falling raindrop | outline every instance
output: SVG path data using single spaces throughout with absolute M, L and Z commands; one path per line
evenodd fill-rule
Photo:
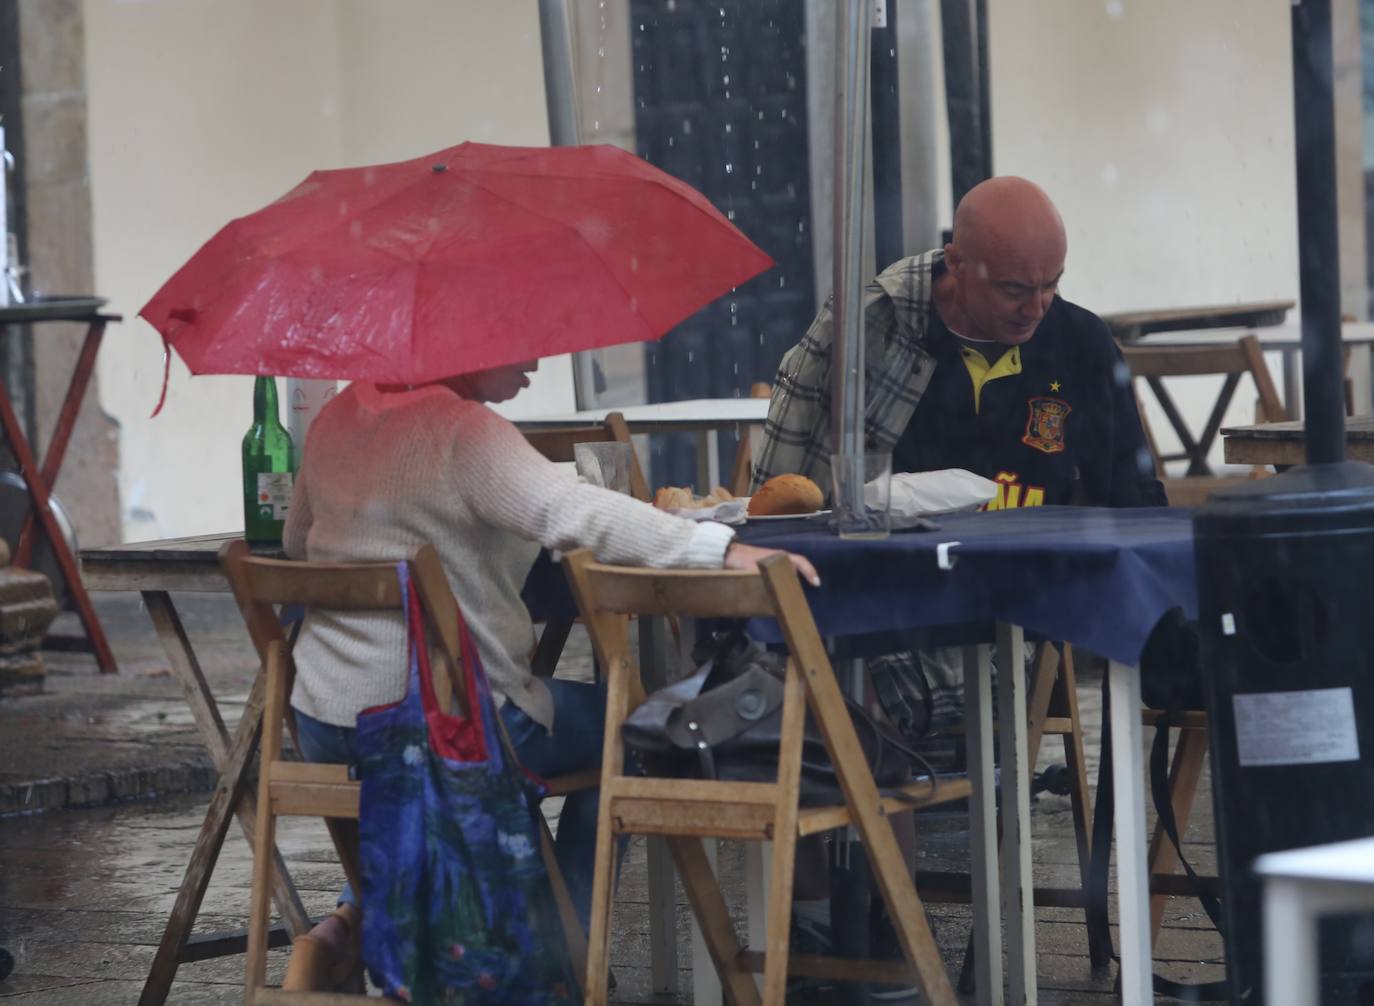
M 760 141 L 756 139 L 753 142 L 753 146 L 755 150 L 760 149 Z
M 735 210 L 730 208 L 727 212 L 727 219 L 731 221 L 735 220 Z
M 687 355 L 687 362 L 690 363 L 694 361 L 694 351 L 689 351 Z
M 725 165 L 725 170 L 727 174 L 733 174 L 733 164 L 728 161 Z
M 674 146 L 674 137 L 670 136 L 667 141 L 669 147 Z
M 682 125 L 682 131 L 684 135 L 690 135 L 692 131 L 692 126 L 691 121 L 684 119 Z
M 786 279 L 786 275 L 779 275 L 779 288 L 785 287 Z
M 731 123 L 726 123 L 724 129 L 726 134 L 732 133 L 733 127 Z M 757 141 L 756 144 L 757 147 Z
M 727 85 L 728 86 L 730 82 L 730 78 L 729 74 L 725 74 L 722 81 L 723 85 Z
M 760 332 L 759 339 L 759 344 L 760 346 L 764 345 L 764 335 Z
M 733 366 L 733 371 L 735 375 L 739 375 L 739 364 L 736 362 Z M 736 393 L 738 396 L 738 389 L 736 389 Z
M 757 117 L 760 121 L 764 119 L 764 114 L 765 114 L 763 110 L 759 110 L 757 113 Z
M 599 47 L 597 53 L 599 58 L 605 58 L 606 52 L 604 47 Z
M 645 26 L 642 22 L 639 25 L 639 29 L 640 33 L 645 31 Z
M 757 181 L 751 180 L 751 190 L 757 190 Z

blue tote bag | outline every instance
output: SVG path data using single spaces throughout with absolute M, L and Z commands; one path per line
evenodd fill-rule
M 466 693 L 464 717 L 438 711 L 418 595 L 403 564 L 399 572 L 407 601 L 409 673 L 407 695 L 397 704 L 364 710 L 357 719 L 357 749 L 361 779 L 360 819 L 364 960 L 375 982 L 390 996 L 419 1004 L 577 1004 L 581 999 L 540 847 L 538 815 L 539 783 L 520 768 L 504 749 L 487 680 L 462 615 L 458 618 Z

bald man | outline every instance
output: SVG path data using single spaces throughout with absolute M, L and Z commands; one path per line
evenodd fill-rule
M 1118 507 L 1166 504 L 1147 451 L 1125 365 L 1101 318 L 1057 295 L 1068 251 L 1063 223 L 1051 200 L 1039 187 L 1020 177 L 997 177 L 973 187 L 957 207 L 951 244 L 896 262 L 865 289 L 866 439 L 869 449 L 892 452 L 895 473 L 963 468 L 997 481 L 999 493 L 988 509 L 1075 503 Z M 830 492 L 832 315 L 827 302 L 800 343 L 784 356 L 776 378 L 763 444 L 754 472 L 755 485 L 780 472 L 804 473 Z M 897 654 L 870 662 L 875 687 L 889 715 L 911 736 L 958 723 L 962 704 L 959 662 L 945 654 Z

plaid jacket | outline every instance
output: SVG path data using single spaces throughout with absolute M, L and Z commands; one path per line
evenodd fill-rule
M 944 257 L 942 249 L 899 260 L 876 277 L 864 290 L 865 374 L 865 441 L 870 450 L 891 451 L 909 422 L 935 369 L 935 361 L 925 342 L 932 290 L 932 267 Z M 832 451 L 831 412 L 832 301 L 828 299 L 800 343 L 782 357 L 764 430 L 764 441 L 753 471 L 753 488 L 775 475 L 785 473 L 806 474 L 829 496 L 831 483 L 829 457 Z

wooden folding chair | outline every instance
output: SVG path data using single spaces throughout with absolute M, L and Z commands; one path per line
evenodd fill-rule
M 915 979 L 928 1003 L 952 1006 L 956 1001 L 918 896 L 892 830 L 888 815 L 968 797 L 972 789 L 967 779 L 919 781 L 904 785 L 902 795 L 879 795 L 799 581 L 785 556 L 767 559 L 757 572 L 643 570 L 596 564 L 586 550 L 567 555 L 564 564 L 597 653 L 607 671 L 609 695 L 602 770 L 597 853 L 588 949 L 587 997 L 596 1006 L 605 1002 L 616 837 L 633 833 L 665 836 L 728 1000 L 737 1006 L 759 1003 L 782 1004 L 788 974 L 897 983 Z M 622 723 L 646 697 L 628 643 L 627 616 L 631 614 L 776 619 L 788 644 L 777 780 L 771 783 L 636 777 L 625 774 Z M 827 957 L 789 958 L 790 914 L 796 839 L 852 823 L 864 840 L 871 866 L 909 964 L 851 961 Z M 701 843 L 703 836 L 773 841 L 765 947 L 763 953 L 742 949 Z M 805 709 L 810 709 L 833 761 L 845 800 L 842 805 L 812 808 L 798 805 Z M 751 975 L 763 973 L 762 996 Z
M 574 446 L 579 443 L 621 442 L 630 445 L 631 467 L 630 472 L 631 496 L 644 502 L 653 502 L 622 412 L 610 412 L 601 423 L 527 430 L 525 436 L 528 442 L 548 460 L 558 463 L 575 461 Z M 551 677 L 555 672 L 573 625 L 572 619 L 549 619 L 540 635 L 531 659 L 532 669 L 536 676 Z
M 730 491 L 737 496 L 749 496 L 751 488 L 753 475 L 752 455 L 753 449 L 753 426 L 745 426 L 739 438 L 730 483 Z M 763 382 L 756 382 L 751 386 L 750 398 L 771 399 L 772 389 L 770 384 Z
M 651 503 L 652 497 L 636 454 L 628 427 L 621 412 L 610 412 L 601 423 L 574 426 L 554 427 L 526 430 L 524 434 L 528 442 L 549 460 L 555 462 L 571 462 L 575 460 L 574 445 L 580 443 L 619 442 L 629 444 L 631 449 L 630 495 L 642 501 Z
M 221 547 L 220 561 L 265 669 L 267 693 L 263 719 L 254 856 L 245 994 L 246 1006 L 292 1003 L 321 1006 L 367 998 L 363 995 L 286 992 L 264 986 L 269 919 L 276 817 L 281 816 L 323 816 L 351 886 L 362 890 L 358 856 L 359 783 L 349 778 L 349 766 L 285 760 L 281 731 L 285 721 L 296 740 L 296 723 L 288 702 L 295 669 L 275 606 L 295 605 L 353 611 L 405 611 L 395 562 L 317 563 L 275 560 L 251 556 L 245 541 L 232 541 Z M 441 709 L 446 712 L 463 693 L 452 685 L 462 670 L 458 634 L 458 609 L 436 551 L 426 544 L 406 560 L 419 597 L 427 632 L 437 650 L 434 665 L 435 686 Z M 548 829 L 544 825 L 542 848 L 570 951 L 580 971 L 586 948 L 585 939 L 554 857 Z M 549 796 L 596 786 L 598 773 L 588 772 L 549 780 Z
M 1125 345 L 1120 348 L 1133 378 L 1140 378 L 1149 386 L 1181 443 L 1180 453 L 1162 454 L 1141 408 L 1140 415 L 1147 442 L 1169 501 L 1174 505 L 1198 505 L 1217 490 L 1244 480 L 1248 476 L 1230 477 L 1213 475 L 1207 456 L 1242 378 L 1248 374 L 1253 379 L 1258 396 L 1257 422 L 1282 422 L 1289 418 L 1268 369 L 1257 337 L 1252 334 L 1240 337 L 1235 344 L 1210 346 L 1169 346 Z M 1163 382 L 1168 377 L 1209 375 L 1224 376 L 1223 384 L 1200 436 L 1193 436 Z M 1166 462 L 1187 459 L 1187 471 L 1183 478 L 1167 476 Z

